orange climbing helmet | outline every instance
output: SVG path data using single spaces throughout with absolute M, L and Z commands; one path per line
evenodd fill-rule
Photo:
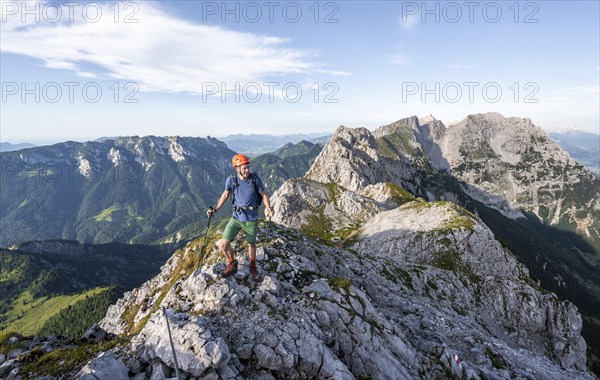
M 245 155 L 243 154 L 236 154 L 232 159 L 232 164 L 234 168 L 235 168 L 241 165 L 247 164 L 251 163 L 250 162 L 249 158 Z

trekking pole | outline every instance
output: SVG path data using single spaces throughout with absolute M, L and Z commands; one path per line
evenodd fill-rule
M 269 231 L 270 217 L 267 218 L 266 229 L 266 233 L 265 244 L 267 244 L 269 239 Z
M 201 248 L 199 254 L 201 260 L 206 243 L 206 241 L 208 233 L 210 227 L 210 223 L 213 216 L 211 213 L 208 219 L 206 230 Z M 199 260 L 198 265 L 200 265 L 200 261 Z
M 175 364 L 176 376 L 178 380 L 181 380 L 179 370 L 177 358 L 175 349 L 174 348 L 169 322 L 167 315 L 166 309 L 163 305 L 163 312 L 165 316 L 170 344 L 174 361 Z

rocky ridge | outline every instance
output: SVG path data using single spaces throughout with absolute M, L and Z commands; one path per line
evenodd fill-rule
M 410 117 L 372 131 L 339 127 L 334 136 L 318 157 L 305 178 L 283 186 L 273 198 L 276 205 L 278 222 L 301 230 L 309 235 L 333 242 L 352 240 L 374 214 L 353 217 L 348 221 L 334 217 L 339 212 L 348 215 L 341 200 L 343 194 L 353 194 L 359 208 L 366 210 L 372 200 L 362 200 L 358 196 L 368 187 L 397 188 L 409 190 L 410 194 L 386 198 L 392 201 L 385 206 L 378 204 L 378 211 L 389 210 L 416 196 L 430 201 L 447 200 L 454 202 L 481 216 L 503 244 L 511 249 L 545 287 L 576 303 L 586 314 L 588 342 L 594 343 L 598 331 L 593 322 L 598 314 L 598 277 L 596 269 L 600 263 L 596 241 L 592 238 L 600 232 L 598 224 L 594 222 L 587 224 L 589 235 L 575 228 L 573 224 L 559 224 L 559 228 L 541 224 L 527 207 L 519 208 L 502 194 L 493 194 L 455 175 L 453 167 L 457 158 L 446 152 L 461 145 L 461 139 L 445 138 L 455 126 L 447 128 L 432 117 L 421 119 Z M 469 165 L 493 172 L 492 168 L 499 162 L 508 178 L 531 174 L 538 168 L 545 166 L 556 172 L 572 174 L 562 180 L 552 177 L 547 178 L 546 186 L 562 186 L 571 197 L 558 198 L 565 204 L 570 204 L 564 218 L 577 217 L 579 221 L 594 220 L 596 213 L 593 200 L 598 198 L 598 192 L 590 191 L 598 186 L 599 181 L 589 180 L 590 173 L 573 166 L 573 161 L 554 144 L 545 145 L 543 137 L 544 133 L 526 119 L 504 118 L 499 114 L 469 115 L 468 120 L 488 120 L 486 126 L 470 126 L 471 133 L 480 134 L 508 153 L 502 153 L 517 164 L 502 161 L 500 154 L 475 159 L 469 156 L 463 160 L 472 161 Z M 477 151 L 477 147 L 487 145 L 474 140 L 461 146 L 461 152 Z M 302 193 L 302 189 L 308 186 L 330 190 L 315 193 L 314 198 L 310 192 Z M 527 131 L 532 131 L 532 139 L 540 143 L 527 145 Z M 542 150 L 545 162 L 531 158 Z M 509 133 L 514 129 L 516 143 L 512 144 Z M 545 179 L 540 173 L 536 185 L 543 184 Z M 548 201 L 549 208 L 557 204 L 553 201 Z M 516 156 L 520 149 L 527 153 Z M 556 159 L 552 159 L 553 152 L 557 152 Z M 500 130 L 503 138 L 496 137 Z M 568 230 L 580 233 L 571 235 Z
M 156 278 L 128 294 L 110 309 L 101 326 L 109 332 L 123 334 L 140 330 L 132 339 L 129 356 L 119 359 L 129 366 L 130 377 L 153 376 L 157 370 L 165 377 L 173 376 L 174 365 L 167 337 L 164 307 L 169 321 L 180 368 L 187 378 L 241 379 L 246 378 L 319 378 L 346 379 L 371 377 L 378 379 L 415 379 L 419 378 L 492 379 L 513 378 L 538 379 L 594 379 L 585 366 L 585 343 L 580 335 L 581 319 L 574 306 L 539 288 L 522 265 L 494 239 L 493 234 L 473 215 L 449 202 L 424 202 L 416 200 L 377 214 L 365 226 L 357 242 L 347 247 L 333 247 L 305 237 L 294 230 L 271 226 L 272 241 L 259 249 L 259 259 L 263 266 L 263 279 L 257 285 L 248 280 L 247 261 L 241 259 L 242 268 L 233 278 L 221 279 L 216 275 L 223 266 L 215 263 L 216 247 L 189 276 L 181 273 L 182 264 L 198 254 L 200 242 L 191 243 L 173 256 Z

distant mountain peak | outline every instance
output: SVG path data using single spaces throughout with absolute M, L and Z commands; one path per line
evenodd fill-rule
M 9 142 L 1 142 L 0 145 L 0 152 L 7 152 L 20 150 L 30 148 L 36 147 L 36 145 L 28 143 L 25 143 L 13 144 Z
M 429 114 L 424 117 L 418 119 L 420 124 L 423 125 L 428 123 L 437 121 L 437 119 L 431 114 Z

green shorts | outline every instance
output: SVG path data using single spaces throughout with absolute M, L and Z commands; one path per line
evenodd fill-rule
M 223 235 L 223 239 L 232 241 L 236 236 L 240 230 L 244 230 L 246 237 L 246 241 L 251 244 L 255 244 L 258 230 L 258 220 L 249 222 L 242 222 L 232 217 L 225 228 Z

